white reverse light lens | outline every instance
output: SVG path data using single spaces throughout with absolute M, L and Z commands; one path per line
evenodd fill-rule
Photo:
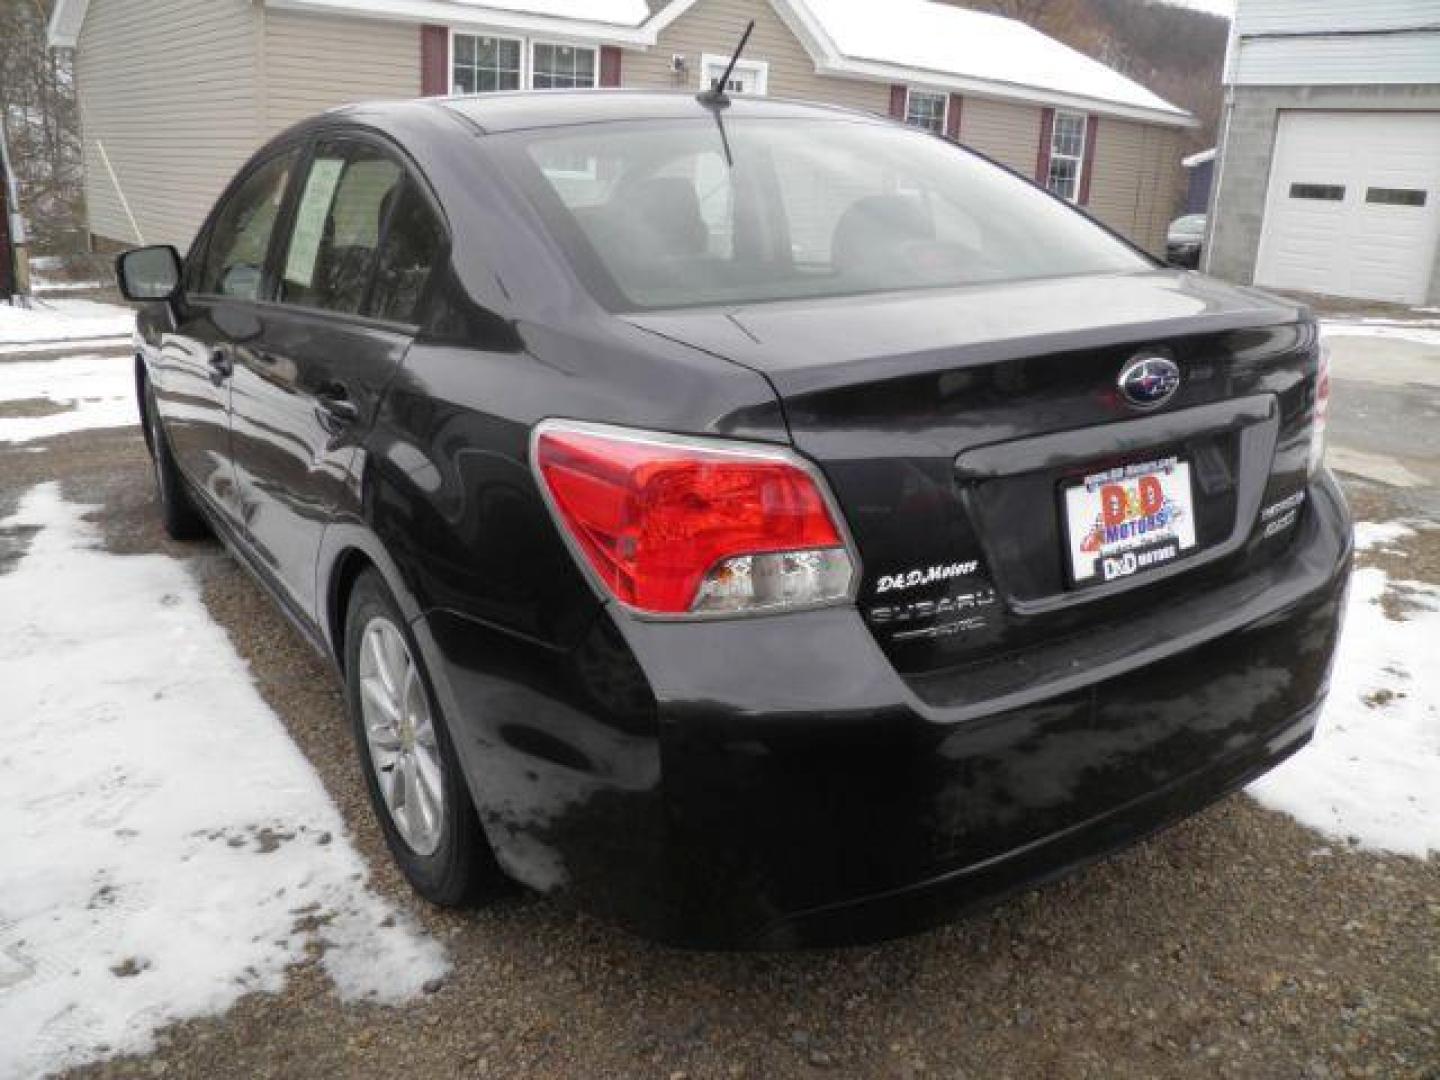
M 698 613 L 739 613 L 834 602 L 848 596 L 853 570 L 851 561 L 844 547 L 803 551 L 736 556 L 723 560 L 709 571 L 700 586 L 691 611 Z

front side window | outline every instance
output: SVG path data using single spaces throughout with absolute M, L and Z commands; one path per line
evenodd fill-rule
M 216 217 L 199 283 L 199 292 L 255 301 L 260 296 L 271 235 L 285 195 L 290 174 L 296 160 L 296 152 L 291 150 L 256 168 L 228 198 Z
M 937 134 L 943 134 L 946 109 L 946 95 L 942 93 L 927 92 L 912 89 L 907 93 L 906 123 Z
M 710 121 L 636 122 L 499 134 L 491 144 L 537 208 L 588 288 L 612 310 L 643 310 L 847 295 L 1081 274 L 1141 270 L 1153 265 L 1135 250 L 1018 178 L 960 148 L 904 128 L 848 122 L 730 117 L 720 126 Z M 576 181 L 573 162 L 592 161 L 594 180 Z
M 279 301 L 349 314 L 362 311 L 383 227 L 404 176 L 399 164 L 367 144 L 321 143 L 312 160 L 295 212 L 281 275 Z
M 456 33 L 453 37 L 452 80 L 453 94 L 468 94 L 520 89 L 522 84 L 522 42 L 518 39 L 505 38 Z
M 597 85 L 597 57 L 594 49 L 538 42 L 532 46 L 532 87 L 536 89 L 568 88 L 589 88 Z
M 1057 112 L 1054 117 L 1051 140 L 1047 185 L 1050 191 L 1073 203 L 1079 199 L 1086 134 L 1086 118 L 1084 114 Z

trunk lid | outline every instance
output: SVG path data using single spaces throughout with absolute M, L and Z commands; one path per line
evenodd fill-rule
M 795 445 L 822 467 L 847 518 L 864 566 L 858 605 L 882 648 L 902 673 L 919 675 L 1096 630 L 1227 581 L 1274 557 L 1294 530 L 1303 493 L 1318 347 L 1314 324 L 1302 307 L 1183 272 L 1157 271 L 981 286 L 964 289 L 627 316 L 634 324 L 753 369 L 770 380 L 782 402 Z M 1101 477 L 1151 469 L 1158 461 L 1168 472 L 1183 464 L 1193 548 L 1121 578 L 1076 584 L 1066 492 L 1074 485 L 1101 487 Z M 1172 398 L 1151 411 L 1140 411 L 1120 393 L 1116 378 L 1138 354 L 1162 356 L 1178 367 L 1180 383 Z

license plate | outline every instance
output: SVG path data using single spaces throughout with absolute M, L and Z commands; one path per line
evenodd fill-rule
M 1073 584 L 1080 586 L 1119 580 L 1166 565 L 1196 546 L 1190 466 L 1174 456 L 1162 459 L 1121 466 L 1091 475 L 1063 489 L 1070 574 Z

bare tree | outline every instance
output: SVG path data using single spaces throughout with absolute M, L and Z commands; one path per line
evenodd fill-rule
M 47 15 L 41 0 L 0 0 L 0 134 L 5 138 L 20 190 L 21 209 L 29 226 L 33 248 L 38 252 L 80 247 L 83 230 L 83 191 L 82 150 L 71 54 L 48 49 L 45 37 Z

